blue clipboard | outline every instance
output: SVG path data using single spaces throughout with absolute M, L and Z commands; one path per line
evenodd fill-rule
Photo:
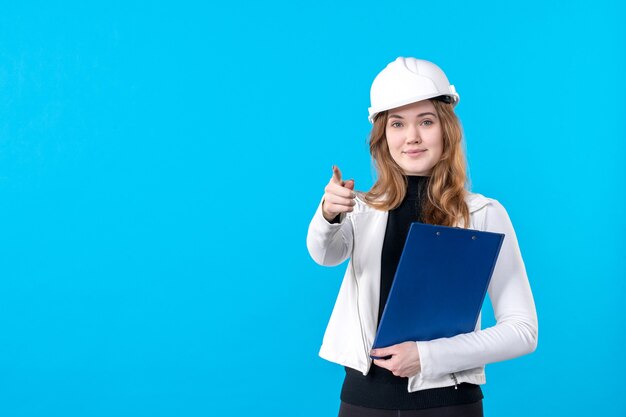
M 408 341 L 425 341 L 443 337 L 449 337 L 474 331 L 476 324 L 498 256 L 505 234 L 426 224 L 416 222 L 411 225 L 377 332 L 373 348 L 381 348 Z

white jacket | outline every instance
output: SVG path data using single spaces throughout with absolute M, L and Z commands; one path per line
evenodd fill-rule
M 468 192 L 466 199 L 470 213 L 470 228 L 506 234 L 488 289 L 497 324 L 482 330 L 480 315 L 474 332 L 447 338 L 416 342 L 420 355 L 421 371 L 408 379 L 408 392 L 453 385 L 463 382 L 482 384 L 486 383 L 484 365 L 513 358 L 533 352 L 537 347 L 538 325 L 535 304 L 514 230 L 505 208 L 496 200 Z M 323 216 L 320 203 L 308 229 L 307 246 L 311 256 L 319 265 L 336 266 L 351 257 L 325 333 L 319 354 L 322 358 L 360 371 L 366 376 L 372 363 L 369 353 L 374 341 L 378 318 L 382 247 L 389 212 L 375 209 L 366 204 L 358 191 L 353 212 L 341 215 L 339 224 L 331 224 Z

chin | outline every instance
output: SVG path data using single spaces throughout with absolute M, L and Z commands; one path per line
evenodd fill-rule
M 413 167 L 403 167 L 403 169 L 406 175 L 413 175 L 426 176 L 431 174 L 432 170 L 433 169 L 421 169 Z

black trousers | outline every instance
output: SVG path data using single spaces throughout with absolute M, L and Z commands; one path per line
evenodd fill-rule
M 341 403 L 338 417 L 483 417 L 483 407 L 482 400 L 469 404 L 455 405 L 416 410 L 387 410 L 368 408 L 352 405 L 341 401 Z

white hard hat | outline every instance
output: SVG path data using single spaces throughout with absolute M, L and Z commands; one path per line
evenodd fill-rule
M 423 100 L 441 96 L 441 99 L 455 105 L 461 100 L 453 85 L 451 85 L 443 71 L 436 65 L 428 61 L 412 58 L 398 57 L 377 75 L 372 84 L 370 93 L 371 103 L 369 110 L 369 121 L 373 122 L 374 117 L 380 112 Z

